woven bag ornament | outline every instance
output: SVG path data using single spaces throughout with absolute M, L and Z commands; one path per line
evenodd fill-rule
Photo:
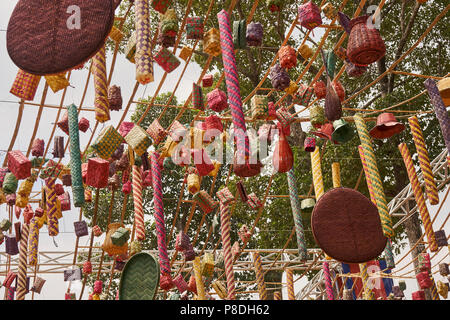
M 230 190 L 226 187 L 223 188 L 216 192 L 216 195 L 221 203 L 225 205 L 227 205 L 232 203 L 236 200 Z
M 205 118 L 205 130 L 206 130 L 204 139 L 209 142 L 213 136 L 214 136 L 219 133 L 223 133 L 223 125 L 220 117 L 217 116 L 213 114 Z
M 431 270 L 431 264 L 430 257 L 428 253 L 420 253 L 418 256 L 418 269 L 421 271 L 425 271 L 430 272 Z
M 423 290 L 418 290 L 420 291 L 413 292 L 412 295 L 412 300 L 426 300 L 425 293 Z
M 60 74 L 48 75 L 44 76 L 45 79 L 47 83 L 54 93 L 66 88 L 66 87 L 70 85 L 70 84 L 66 77 L 65 78 L 65 73 L 58 73 Z
M 172 124 L 168 130 L 168 133 L 175 142 L 179 142 L 183 140 L 183 138 L 187 133 L 188 131 L 185 126 L 182 125 L 179 121 L 175 120 Z
M 59 200 L 61 204 L 61 211 L 69 211 L 71 208 L 70 196 L 68 192 L 65 192 L 65 193 L 59 196 L 58 197 Z
M 83 268 L 82 270 L 83 274 L 91 274 L 92 272 L 92 263 L 89 261 L 85 261 L 83 264 Z
M 176 69 L 180 64 L 180 60 L 171 52 L 167 49 L 163 47 L 162 46 L 155 56 L 154 59 L 163 69 L 165 72 L 170 73 Z
M 302 83 L 300 83 L 297 91 L 295 95 L 294 96 L 294 101 L 296 104 L 304 106 L 308 106 L 309 103 L 314 93 L 314 92 L 313 88 L 306 85 Z
M 94 294 L 100 294 L 102 290 L 103 286 L 103 282 L 100 280 L 96 280 L 94 284 L 94 286 L 93 290 Z
M 276 109 L 277 109 L 274 102 L 270 101 L 269 103 L 268 101 L 268 114 L 266 120 L 270 121 L 275 120 L 276 120 Z
M 307 60 L 313 56 L 313 52 L 311 48 L 307 45 L 306 44 L 302 44 L 299 48 L 298 51 L 300 55 L 301 55 L 304 60 Z
M 207 87 L 211 87 L 213 84 L 214 78 L 213 80 L 213 75 L 209 74 L 210 75 L 205 75 L 202 79 L 202 87 L 206 88 Z
M 97 225 L 95 225 L 94 227 L 93 225 L 92 231 L 95 237 L 97 237 L 101 236 L 103 232 L 102 232 L 101 228 Z
M 54 143 L 54 147 L 52 153 L 53 157 L 58 158 L 64 158 L 64 137 L 62 136 L 55 136 Z
M 264 120 L 267 118 L 268 114 L 268 101 L 267 96 L 263 95 L 254 95 L 251 100 L 250 104 L 251 106 L 252 118 L 255 119 Z
M 168 291 L 174 287 L 174 285 L 173 280 L 170 274 L 161 274 L 160 279 L 160 284 L 159 282 L 160 288 L 164 291 Z
M 449 275 L 450 271 L 449 269 L 449 265 L 446 263 L 440 263 L 439 266 L 439 271 L 440 275 L 442 275 L 444 277 L 448 275 Z
M 245 20 L 235 21 L 233 23 L 233 28 L 232 32 L 234 48 L 237 49 L 245 49 L 247 46 L 246 32 L 247 28 L 246 20 L 244 19 Z
M 151 3 L 151 5 L 153 8 L 155 10 L 162 14 L 163 14 L 167 11 L 170 6 L 172 1 L 170 0 L 152 0 Z
M 206 95 L 208 96 L 206 96 L 209 109 L 210 109 L 216 112 L 221 112 L 227 108 L 228 108 L 228 101 L 226 93 L 221 90 L 217 88 Z
M 212 277 L 214 273 L 214 265 L 215 267 L 214 260 L 214 255 L 211 253 L 206 252 L 203 257 L 201 264 L 201 272 L 202 276 L 208 277 Z
M 120 126 L 119 127 L 118 131 L 122 137 L 124 137 L 132 130 L 135 125 L 135 123 L 131 122 L 122 122 Z
M 99 158 L 91 158 L 88 160 L 87 173 L 86 184 L 95 188 L 103 188 L 107 187 L 108 183 L 109 171 L 109 162 L 103 159 Z
M 18 187 L 18 181 L 14 174 L 12 172 L 8 172 L 5 176 L 3 183 L 3 191 L 6 195 L 7 201 L 9 203 L 13 201 L 13 205 L 15 202 L 16 198 L 15 193 Z M 14 194 L 13 200 L 12 198 L 11 201 L 8 201 L 8 197 L 10 194 Z
M 114 41 L 119 44 L 122 40 L 124 36 L 124 33 L 119 29 L 114 26 L 113 25 L 109 34 L 109 37 Z
M 111 124 L 102 130 L 96 139 L 92 147 L 95 151 L 98 156 L 103 159 L 109 159 L 117 149 L 123 142 L 124 140 L 123 138 Z
M 97 1 L 63 0 L 58 2 L 58 9 L 53 3 L 34 0 L 22 0 L 16 4 L 9 21 L 7 35 L 7 46 L 9 55 L 16 65 L 28 72 L 39 75 L 55 74 L 70 70 L 91 58 L 103 45 L 112 27 L 114 20 L 114 5 L 113 0 L 103 1 Z M 73 46 L 75 42 L 79 46 Z M 27 32 L 23 32 L 26 28 Z
M 109 107 L 111 111 L 118 111 L 122 109 L 122 105 L 123 103 L 121 93 L 121 89 L 119 86 L 113 85 L 108 88 L 108 95 Z
M 173 36 L 159 32 L 158 34 L 156 43 L 165 48 L 174 47 L 176 40 L 176 38 L 177 37 Z M 160 25 L 161 27 L 161 24 Z
M 111 238 L 114 233 L 120 228 L 122 227 L 122 223 L 112 223 L 108 225 L 108 228 L 106 236 L 104 242 L 102 246 L 102 249 L 111 256 L 115 255 L 119 255 L 126 254 L 128 250 L 128 243 L 126 240 L 123 245 L 119 246 L 114 245 Z
M 436 288 L 438 293 L 445 299 L 447 299 L 448 295 L 449 288 L 448 284 L 444 283 L 441 281 L 437 281 L 437 288 Z
M 202 87 L 198 85 L 195 83 L 193 83 L 192 97 L 192 101 L 193 107 L 197 109 L 202 111 L 204 110 L 204 106 L 203 97 Z
M 16 150 L 14 151 L 9 151 L 7 155 L 7 164 L 8 168 L 14 175 L 18 180 L 27 178 L 31 176 L 31 161 L 23 155 L 21 151 Z
M 203 51 L 208 54 L 213 56 L 216 57 L 220 55 L 222 51 L 220 43 L 220 35 L 219 31 L 215 28 L 211 28 L 208 32 L 205 33 L 203 40 Z
M 255 193 L 252 193 L 248 195 L 248 197 L 247 204 L 253 209 L 258 209 L 263 207 L 263 203 L 259 200 Z
M 318 26 L 322 24 L 322 22 L 320 8 L 315 4 L 311 1 L 299 6 L 297 20 L 300 25 L 308 29 L 309 30 L 311 30 Z
M 136 73 L 136 79 L 139 83 L 144 85 L 154 81 L 154 75 L 151 42 L 152 42 L 151 35 L 151 30 L 149 18 L 150 15 L 149 10 L 149 4 L 147 0 L 135 0 L 135 9 L 136 47 L 135 57 Z
M 422 272 L 421 272 L 416 275 L 416 279 L 421 290 L 422 289 L 427 289 L 432 287 L 432 281 L 428 272 L 429 271 L 424 271 Z
M 95 97 L 94 103 L 96 120 L 103 123 L 110 120 L 109 103 L 108 99 L 107 84 L 106 57 L 105 48 L 104 45 L 95 55 L 92 60 L 92 72 L 94 77 Z
M 326 93 L 324 109 L 325 113 L 325 117 L 330 121 L 334 121 L 340 119 L 342 116 L 342 107 L 340 99 L 331 82 L 330 78 L 328 76 L 327 83 L 327 93 Z
M 136 31 L 134 31 L 128 40 L 127 45 L 125 51 L 126 58 L 132 63 L 134 64 L 135 62 L 136 43 Z
M 188 288 L 187 290 L 192 293 L 197 294 L 196 280 L 194 275 L 192 274 L 190 277 L 188 284 Z
M 289 87 L 291 81 L 288 73 L 283 69 L 279 63 L 276 63 L 270 70 L 270 74 L 269 74 L 273 88 L 282 91 Z
M 294 95 L 295 95 L 299 88 L 298 84 L 294 81 L 291 80 L 290 83 L 289 87 L 284 90 L 287 94 Z
M 27 100 L 33 100 L 37 90 L 41 77 L 37 75 L 31 74 L 19 69 L 11 88 L 10 93 L 22 99 Z
M 150 125 L 146 131 L 150 136 L 152 138 L 153 142 L 154 145 L 158 145 L 167 135 L 167 131 L 162 127 L 157 118 L 150 124 Z
M 161 159 L 162 158 L 172 157 L 174 153 L 175 148 L 177 147 L 178 143 L 174 141 L 173 140 L 170 136 L 168 136 L 165 142 L 160 151 L 161 155 Z M 173 164 L 173 161 L 169 162 Z M 171 159 L 167 159 L 168 160 L 172 160 Z M 165 160 L 163 161 L 166 161 L 166 159 Z M 175 168 L 170 168 L 173 169 Z
M 137 125 L 135 125 L 125 137 L 125 140 L 129 146 L 133 149 L 137 156 L 140 156 L 146 152 L 148 148 L 151 144 L 151 140 L 149 135 L 148 134 L 144 129 Z
M 205 214 L 207 214 L 211 212 L 218 206 L 218 202 L 213 200 L 213 199 L 206 191 L 202 190 L 198 191 L 195 195 L 194 193 L 193 199 L 199 206 Z
M 385 56 L 386 51 L 386 47 L 384 42 L 375 26 L 367 20 L 373 17 L 366 15 L 364 16 L 357 17 L 351 20 L 348 27 L 350 30 L 346 53 L 349 61 L 358 66 L 366 66 L 379 60 Z
M 188 59 L 192 56 L 193 50 L 192 48 L 185 46 L 184 45 L 179 54 L 179 56 L 180 58 L 187 62 Z
M 89 234 L 88 231 L 88 227 L 86 221 L 82 220 L 83 221 L 75 221 L 74 224 L 74 228 L 76 236 L 79 237 L 85 236 Z
M 292 151 L 284 133 L 281 123 L 278 123 L 279 135 L 279 139 L 276 146 L 274 150 L 272 161 L 275 171 L 279 173 L 287 172 L 293 167 L 294 159 Z
M 0 230 L 4 231 L 4 232 L 8 231 L 8 230 L 12 225 L 12 223 L 7 219 L 3 219 L 0 223 Z
M 204 36 L 204 18 L 202 17 L 188 17 L 186 21 L 186 39 L 195 40 L 203 40 Z
M 84 132 L 86 132 L 89 128 L 90 124 L 89 120 L 83 117 L 79 120 L 79 124 L 78 125 L 79 131 Z
M 435 237 L 438 247 L 448 246 L 448 241 L 446 235 L 445 230 L 437 230 L 439 231 L 435 231 Z
M 173 282 L 177 288 L 180 293 L 183 293 L 187 291 L 188 289 L 188 285 L 181 273 L 180 272 L 173 280 Z
M 345 90 L 343 86 L 340 81 L 336 80 L 333 80 L 332 83 L 331 83 L 341 102 L 345 100 Z
M 169 9 L 161 16 L 160 25 L 161 23 L 160 30 L 164 35 L 168 35 L 174 37 L 176 36 L 179 29 L 178 24 L 178 20 L 174 9 Z
M 34 283 L 30 290 L 31 291 L 40 294 L 40 293 L 42 289 L 44 284 L 45 284 L 46 280 L 37 276 L 36 275 Z
M 263 27 L 261 23 L 257 22 L 252 22 L 247 25 L 246 35 L 247 45 L 250 46 L 258 47 L 262 46 L 263 34 Z
M 282 106 L 276 111 L 277 119 L 283 128 L 287 126 L 294 120 L 291 113 L 287 110 L 285 106 Z M 277 128 L 280 130 L 282 130 L 282 128 Z
M 329 2 L 326 2 L 321 8 L 321 10 L 328 19 L 333 20 L 337 15 L 337 11 L 335 7 Z
M 5 237 L 5 252 L 11 256 L 16 255 L 19 253 L 18 243 L 16 239 L 15 235 L 10 234 L 6 234 Z
M 322 80 L 316 81 L 313 86 L 315 96 L 316 94 L 317 99 L 324 99 L 326 96 L 326 87 L 325 83 Z
M 290 69 L 296 66 L 297 64 L 297 59 L 296 50 L 290 46 L 289 45 L 285 45 L 280 48 L 278 54 L 279 52 L 279 58 L 281 67 L 286 69 Z
M 2 284 L 4 288 L 10 288 L 10 287 L 15 279 L 16 281 L 17 275 L 17 273 L 13 272 L 14 271 L 9 271 L 6 276 Z

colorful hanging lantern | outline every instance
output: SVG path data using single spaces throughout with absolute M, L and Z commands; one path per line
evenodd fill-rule
M 221 90 L 217 88 L 207 94 L 206 98 L 207 98 L 208 107 L 212 110 L 216 112 L 221 112 L 227 108 L 228 108 L 228 101 L 226 93 Z
M 280 48 L 279 52 L 279 56 L 280 64 L 283 68 L 290 69 L 296 66 L 297 64 L 297 54 L 295 49 L 288 45 L 285 45 Z
M 204 34 L 204 18 L 202 17 L 188 17 L 186 21 L 186 39 L 199 40 L 203 40 Z
M 315 4 L 311 1 L 299 6 L 297 19 L 299 24 L 309 30 L 311 30 L 318 26 L 322 24 L 322 22 L 320 8 Z
M 220 43 L 220 35 L 219 30 L 215 29 L 216 28 L 212 28 L 207 32 L 205 34 L 203 40 L 203 51 L 206 53 L 215 57 L 220 55 L 222 51 Z
M 157 54 L 156 54 L 154 58 L 157 63 L 163 68 L 165 72 L 169 73 L 175 70 L 180 64 L 180 62 L 176 56 L 166 48 L 165 47 L 161 47 Z

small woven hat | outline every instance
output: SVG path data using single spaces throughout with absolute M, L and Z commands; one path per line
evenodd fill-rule
M 395 117 L 392 113 L 381 113 L 377 118 L 377 122 L 375 127 L 370 130 L 370 134 L 373 138 L 378 139 L 384 139 L 389 138 L 401 132 L 405 129 L 405 126 L 397 121 Z
M 323 139 L 327 140 L 331 140 L 334 144 L 338 144 L 338 142 L 333 139 L 332 136 L 333 130 L 334 132 L 333 124 L 329 123 L 326 123 L 322 125 L 318 131 L 311 131 L 311 133 Z
M 351 140 L 354 135 L 354 132 L 350 126 L 345 120 L 341 118 L 341 119 L 334 121 L 333 124 L 334 130 L 331 136 L 332 140 L 334 140 L 340 143 L 345 143 Z

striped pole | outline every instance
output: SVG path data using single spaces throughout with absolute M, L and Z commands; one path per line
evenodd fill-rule
M 171 268 L 170 267 L 170 263 L 167 251 L 166 240 L 165 220 L 164 215 L 163 199 L 163 195 L 161 179 L 161 168 L 159 162 L 159 154 L 154 151 L 151 155 L 151 160 L 152 178 L 154 194 L 153 201 L 154 199 L 154 217 L 156 225 L 156 229 L 160 266 L 162 274 L 170 275 Z
M 261 258 L 258 252 L 253 252 L 253 259 L 256 275 L 256 279 L 258 286 L 259 299 L 262 300 L 268 300 L 266 288 L 264 280 L 264 274 L 262 270 L 262 267 Z
M 435 81 L 431 79 L 427 79 L 424 83 L 427 90 L 437 118 L 439 121 L 444 140 L 448 151 L 450 154 L 450 120 L 444 103 L 441 96 L 438 88 Z
M 230 230 L 231 228 L 231 215 L 230 211 L 229 204 L 224 204 L 220 201 L 220 211 L 221 233 L 223 250 L 225 269 L 227 284 L 228 300 L 235 300 L 235 284 L 233 266 L 233 258 L 231 248 Z
M 334 300 L 334 296 L 331 279 L 329 267 L 329 263 L 326 261 L 324 261 L 323 264 L 323 270 L 325 285 L 328 300 Z
M 298 190 L 296 184 L 296 180 L 294 172 L 294 168 L 291 168 L 287 173 L 289 189 L 291 205 L 292 211 L 295 227 L 297 238 L 298 253 L 301 261 L 307 260 L 307 251 L 303 225 L 302 221 L 300 201 L 298 195 Z
M 154 81 L 152 56 L 151 47 L 151 30 L 149 21 L 150 17 L 149 12 L 149 0 L 135 0 L 135 13 L 136 43 L 135 61 L 136 69 L 136 79 L 139 83 L 144 85 L 153 81 Z
M 367 300 L 375 300 L 375 297 L 374 293 L 369 285 L 368 273 L 367 268 L 367 264 L 365 263 L 360 263 L 359 266 L 363 284 L 364 294 L 364 299 Z
M 322 173 L 320 158 L 320 152 L 318 147 L 316 147 L 314 151 L 315 152 L 310 153 L 311 155 L 312 172 L 314 189 L 315 191 L 316 201 L 318 201 L 320 197 L 324 194 L 324 187 Z
M 364 120 L 359 113 L 353 117 L 357 128 L 364 154 L 371 182 L 374 190 L 374 194 L 381 222 L 384 235 L 388 238 L 394 237 L 394 231 L 392 225 L 392 221 L 389 212 L 386 199 L 384 192 L 381 178 L 378 169 L 375 154 L 373 150 L 372 142 Z
M 142 203 L 142 180 L 141 169 L 137 166 L 133 164 L 132 171 L 132 183 L 133 191 L 134 213 L 135 225 L 136 235 L 136 239 L 140 241 L 145 240 L 145 234 L 144 215 Z
M 431 288 L 430 286 L 430 291 L 432 298 L 432 300 L 440 300 L 440 298 L 437 289 L 435 281 L 432 275 L 430 273 L 430 277 L 432 284 Z
M 37 266 L 39 235 L 39 225 L 37 217 L 33 217 L 30 222 L 30 228 L 28 240 L 28 264 L 31 266 Z
M 332 174 L 333 188 L 337 188 L 341 187 L 341 183 L 340 168 L 340 164 L 339 162 L 336 162 L 332 163 Z
M 280 291 L 276 291 L 275 293 L 274 291 L 274 300 L 282 300 L 281 292 Z
M 24 300 L 26 295 L 27 273 L 27 252 L 28 242 L 29 230 L 30 226 L 28 223 L 24 223 L 21 233 L 20 250 L 19 259 L 18 274 L 18 278 L 17 293 L 16 300 Z
M 49 236 L 57 236 L 59 233 L 59 227 L 57 215 L 56 199 L 55 184 L 56 178 L 48 177 L 50 178 L 45 179 L 46 197 L 47 222 L 48 228 L 48 232 Z
M 421 128 L 420 127 L 419 122 L 417 116 L 411 116 L 408 120 L 414 141 L 418 155 L 420 165 L 423 175 L 425 183 L 425 187 L 426 193 L 431 205 L 436 205 L 439 203 L 439 199 L 437 187 L 434 178 L 431 167 L 428 153 Z
M 376 200 L 370 175 L 368 169 L 367 163 L 364 154 L 363 147 L 359 144 L 358 148 L 364 172 L 365 172 L 366 181 L 370 196 L 371 201 L 376 205 Z M 391 269 L 395 267 L 395 263 L 390 239 L 388 239 L 387 242 L 386 246 L 384 250 L 386 262 L 386 266 Z
M 105 50 L 105 46 L 103 46 L 96 54 L 92 59 L 92 71 L 94 76 L 95 96 L 94 104 L 96 120 L 101 123 L 103 123 L 110 120 L 109 103 L 107 89 L 106 59 Z
M 200 257 L 196 256 L 193 262 L 193 263 L 195 279 L 196 283 L 197 295 L 197 300 L 206 300 L 205 293 L 205 289 L 202 276 L 201 269 L 201 264 Z
M 217 14 L 219 24 L 220 38 L 225 77 L 231 112 L 237 144 L 237 148 L 238 154 L 243 154 L 247 160 L 250 154 L 249 140 L 246 133 L 246 127 L 240 92 L 239 79 L 234 51 L 234 47 L 229 15 L 224 9 Z
M 430 248 L 431 252 L 437 252 L 438 248 L 431 222 L 429 213 L 427 208 L 422 190 L 420 186 L 419 182 L 412 160 L 410 153 L 405 143 L 401 143 L 398 147 L 400 151 L 403 158 L 411 185 L 414 195 L 424 227 L 427 238 Z
M 293 276 L 293 272 L 291 269 L 287 268 L 286 271 L 287 289 L 288 296 L 288 300 L 295 300 L 294 285 Z

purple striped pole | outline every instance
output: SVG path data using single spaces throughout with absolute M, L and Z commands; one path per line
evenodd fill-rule
M 230 105 L 237 145 L 237 150 L 239 155 L 245 155 L 245 159 L 248 159 L 250 152 L 249 141 L 247 137 L 245 119 L 242 107 L 242 102 L 240 92 L 239 80 L 236 63 L 233 40 L 228 12 L 223 10 L 217 14 L 219 24 L 220 38 L 225 77 L 227 89 L 228 97 Z
M 154 216 L 156 224 L 156 230 L 160 264 L 161 273 L 164 274 L 170 275 L 171 268 L 167 251 L 166 240 L 166 235 L 164 213 L 162 194 L 161 171 L 160 165 L 158 160 L 160 155 L 154 151 L 151 156 L 151 162 L 152 178 L 154 193 Z

